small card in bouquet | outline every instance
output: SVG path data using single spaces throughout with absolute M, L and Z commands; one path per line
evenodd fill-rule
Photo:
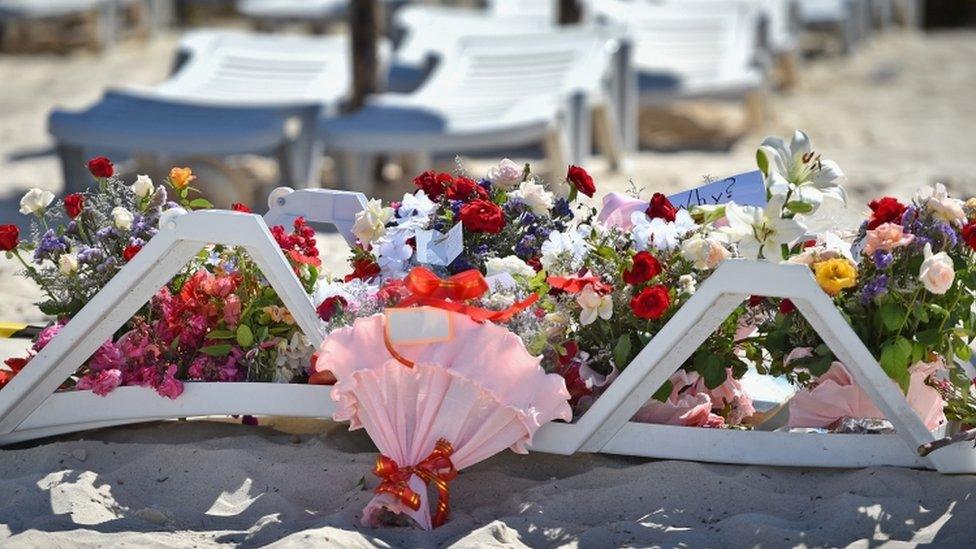
M 757 170 L 724 178 L 693 189 L 675 194 L 667 197 L 676 207 L 689 209 L 695 206 L 702 206 L 724 204 L 734 201 L 737 205 L 746 205 L 762 207 L 766 206 L 766 189 L 762 174 Z
M 390 344 L 397 345 L 413 345 L 439 343 L 451 340 L 454 336 L 454 332 L 451 313 L 446 310 L 433 307 L 418 307 L 414 308 L 390 308 L 385 310 L 387 338 Z
M 444 266 L 450 265 L 461 253 L 464 245 L 462 223 L 458 222 L 446 234 L 435 230 L 420 230 L 415 233 L 417 260 L 422 263 Z

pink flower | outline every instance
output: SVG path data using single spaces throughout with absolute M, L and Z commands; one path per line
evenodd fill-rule
M 79 379 L 75 387 L 80 390 L 86 390 L 90 389 L 94 394 L 101 396 L 105 396 L 120 385 L 122 377 L 121 371 L 117 369 L 110 369 L 86 375 Z
M 236 294 L 232 294 L 225 300 L 223 312 L 225 322 L 230 326 L 236 326 L 239 320 L 242 307 L 240 298 Z
M 724 425 L 724 418 L 712 413 L 713 405 L 710 395 L 706 392 L 700 392 L 698 385 L 701 377 L 696 373 L 679 370 L 670 378 L 672 385 L 672 391 L 665 403 L 651 398 L 635 415 L 633 421 L 648 423 L 706 427 L 715 427 Z
M 866 241 L 864 250 L 865 254 L 869 255 L 873 254 L 876 250 L 890 251 L 895 248 L 907 245 L 915 239 L 914 235 L 905 233 L 902 226 L 894 223 L 885 223 L 872 230 L 868 230 L 866 234 Z
M 119 370 L 125 366 L 125 358 L 121 350 L 110 340 L 105 342 L 97 349 L 88 362 L 89 367 L 94 371 L 115 370 Z
M 59 332 L 64 325 L 60 323 L 56 323 L 43 329 L 38 336 L 36 342 L 32 345 L 33 350 L 38 352 L 46 346 Z
M 953 261 L 945 252 L 940 252 L 936 254 L 932 254 L 931 244 L 926 243 L 924 250 L 924 260 L 920 268 L 919 279 L 928 291 L 940 295 L 945 294 L 951 287 L 954 281 L 955 275 Z
M 181 395 L 183 391 L 183 383 L 175 378 L 176 369 L 176 365 L 170 365 L 163 376 L 163 380 L 156 388 L 157 393 L 160 395 L 171 399 L 175 399 Z

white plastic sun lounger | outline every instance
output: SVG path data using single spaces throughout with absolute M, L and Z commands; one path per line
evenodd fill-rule
M 868 0 L 801 0 L 800 5 L 800 16 L 804 27 L 810 29 L 827 29 L 836 32 L 840 38 L 843 52 L 847 54 L 853 50 L 857 43 L 866 37 L 869 32 L 868 15 Z
M 45 19 L 57 19 L 90 13 L 96 18 L 98 31 L 97 45 L 103 47 L 112 45 L 124 32 L 120 10 L 129 5 L 142 4 L 149 18 L 148 22 L 149 32 L 166 23 L 165 15 L 173 0 L 0 0 L 0 22 L 27 22 Z
M 313 131 L 319 115 L 333 115 L 351 87 L 347 38 L 341 37 L 312 37 L 265 35 L 230 31 L 200 31 L 188 34 L 182 44 L 182 63 L 170 78 L 154 88 L 110 90 L 100 102 L 83 112 L 53 111 L 48 128 L 57 140 L 68 188 L 75 190 L 89 181 L 82 162 L 85 150 L 134 154 L 224 156 L 250 154 L 274 156 L 279 162 L 281 180 L 294 186 L 316 185 L 321 149 Z
M 956 444 L 921 458 L 915 448 L 942 435 L 928 431 L 897 386 L 890 380 L 804 266 L 730 259 L 722 264 L 643 349 L 590 409 L 573 423 L 549 422 L 534 436 L 532 450 L 561 454 L 588 452 L 726 463 L 816 467 L 894 466 L 927 468 L 946 473 L 976 473 L 976 451 L 969 444 Z M 255 215 L 207 210 L 163 219 L 159 232 L 0 393 L 0 445 L 107 426 L 195 416 L 242 414 L 329 418 L 335 409 L 328 386 L 266 383 L 186 383 L 184 393 L 173 401 L 142 387 L 119 387 L 103 398 L 88 391 L 55 392 L 62 382 L 207 243 L 245 246 L 314 346 L 324 338 L 312 304 L 268 230 L 268 226 L 301 215 L 313 222 L 336 224 L 347 239 L 356 210 L 366 207 L 364 195 L 319 189 L 296 191 L 277 189 L 272 195 L 266 221 Z M 752 294 L 791 299 L 836 355 L 849 368 L 854 379 L 894 426 L 894 434 L 811 434 L 761 430 L 745 431 L 636 423 L 629 419 L 744 299 Z
M 591 31 L 561 30 L 535 34 L 498 36 L 470 36 L 459 38 L 457 50 L 441 62 L 427 81 L 412 94 L 384 94 L 371 98 L 363 109 L 348 116 L 323 121 L 320 128 L 327 152 L 339 155 L 344 174 L 341 179 L 353 190 L 369 192 L 373 183 L 367 167 L 377 155 L 388 154 L 412 155 L 420 170 L 430 164 L 432 155 L 507 149 L 542 143 L 551 167 L 560 172 L 567 162 L 579 161 L 591 133 L 572 126 L 586 124 L 589 120 L 587 101 L 609 92 L 604 82 L 611 60 L 606 48 L 610 41 Z M 585 145 L 579 136 L 587 136 Z
M 623 155 L 636 149 L 636 129 L 637 117 L 632 102 L 636 101 L 636 78 L 630 63 L 632 48 L 622 27 L 584 25 L 560 28 L 547 19 L 545 10 L 531 11 L 525 16 L 516 16 L 509 10 L 480 10 L 425 6 L 409 6 L 397 12 L 394 21 L 402 36 L 393 61 L 391 72 L 391 90 L 404 92 L 415 91 L 427 73 L 440 62 L 457 53 L 459 39 L 471 36 L 495 37 L 498 42 L 530 35 L 569 30 L 583 34 L 588 31 L 607 40 L 608 51 L 612 51 L 613 60 L 604 76 L 614 90 L 610 95 L 599 93 L 587 98 L 593 111 L 595 124 L 594 133 L 600 147 L 609 158 L 613 167 L 620 165 Z M 612 111 L 609 121 L 602 120 L 605 108 Z M 617 136 L 605 143 L 604 130 Z M 410 84 L 398 77 L 401 72 L 409 74 Z M 577 137 L 584 148 L 589 137 L 582 135 Z M 582 132 L 589 128 L 589 124 L 577 126 Z M 612 128 L 603 128 L 607 124 L 613 124 Z M 618 150 L 606 150 L 613 146 Z
M 753 0 L 760 10 L 761 18 L 760 49 L 764 51 L 771 63 L 778 66 L 780 70 L 780 78 L 779 83 L 786 88 L 796 83 L 798 67 L 800 61 L 800 17 L 799 8 L 800 0 Z
M 655 2 L 643 0 L 632 2 L 597 2 L 593 5 L 596 18 L 618 22 L 628 29 L 634 44 L 633 63 L 638 76 L 640 105 L 659 105 L 682 99 L 745 100 L 755 121 L 762 116 L 761 96 L 764 91 L 765 79 L 759 46 L 760 11 L 755 3 L 747 0 L 690 0 Z
M 272 30 L 288 24 L 310 24 L 316 31 L 323 32 L 329 25 L 347 20 L 349 0 L 238 0 L 236 6 L 238 12 L 252 21 L 257 28 L 264 30 Z M 407 3 L 411 0 L 380 0 L 386 10 L 392 10 Z

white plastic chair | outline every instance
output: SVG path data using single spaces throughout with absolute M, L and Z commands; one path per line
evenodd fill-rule
M 634 43 L 633 63 L 638 76 L 641 105 L 658 105 L 682 99 L 733 99 L 746 101 L 752 111 L 753 119 L 761 116 L 761 97 L 765 84 L 759 45 L 760 12 L 756 4 L 747 0 L 685 0 L 661 2 L 638 1 L 632 2 L 597 2 L 593 4 L 596 17 L 620 23 L 628 29 Z
M 589 123 L 587 102 L 608 92 L 605 80 L 609 65 L 608 40 L 589 30 L 585 31 L 557 31 L 535 34 L 498 36 L 468 36 L 459 39 L 455 50 L 444 58 L 427 81 L 412 94 L 384 94 L 371 98 L 363 109 L 348 116 L 321 122 L 321 132 L 327 151 L 340 155 L 341 179 L 350 189 L 370 193 L 372 182 L 368 167 L 375 156 L 386 153 L 412 155 L 417 164 L 414 169 L 423 169 L 431 163 L 433 154 L 509 149 L 542 142 L 553 170 L 580 158 L 585 147 L 578 137 L 591 135 L 575 126 Z
M 56 111 L 50 116 L 49 131 L 56 137 L 68 188 L 79 188 L 87 179 L 82 162 L 85 148 L 133 154 L 182 155 L 216 155 L 259 154 L 277 157 L 282 181 L 293 186 L 314 185 L 321 151 L 313 130 L 319 114 L 333 115 L 351 87 L 347 38 L 341 37 L 311 37 L 264 35 L 230 31 L 201 31 L 189 34 L 182 43 L 182 63 L 170 78 L 158 86 L 143 89 L 133 88 L 109 91 L 101 102 L 84 111 L 75 113 Z

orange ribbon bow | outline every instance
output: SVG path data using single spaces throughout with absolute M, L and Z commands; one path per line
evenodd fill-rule
M 431 306 L 465 314 L 478 322 L 490 321 L 495 322 L 505 322 L 518 313 L 528 308 L 538 300 L 539 295 L 535 294 L 500 311 L 493 311 L 463 304 L 463 301 L 479 298 L 489 290 L 488 283 L 479 271 L 473 269 L 456 274 L 447 279 L 442 279 L 425 267 L 414 267 L 405 279 L 405 286 L 413 294 L 400 302 L 399 306 L 406 307 L 414 305 Z
M 373 473 L 383 480 L 375 490 L 376 494 L 388 493 L 396 498 L 409 508 L 415 511 L 420 508 L 421 498 L 409 485 L 409 480 L 412 475 L 416 475 L 428 484 L 433 483 L 438 492 L 438 500 L 436 512 L 432 519 L 433 528 L 439 527 L 445 522 L 449 514 L 449 483 L 459 474 L 450 459 L 453 449 L 451 443 L 444 439 L 439 439 L 430 455 L 415 466 L 401 467 L 392 459 L 382 454 L 377 457 Z

